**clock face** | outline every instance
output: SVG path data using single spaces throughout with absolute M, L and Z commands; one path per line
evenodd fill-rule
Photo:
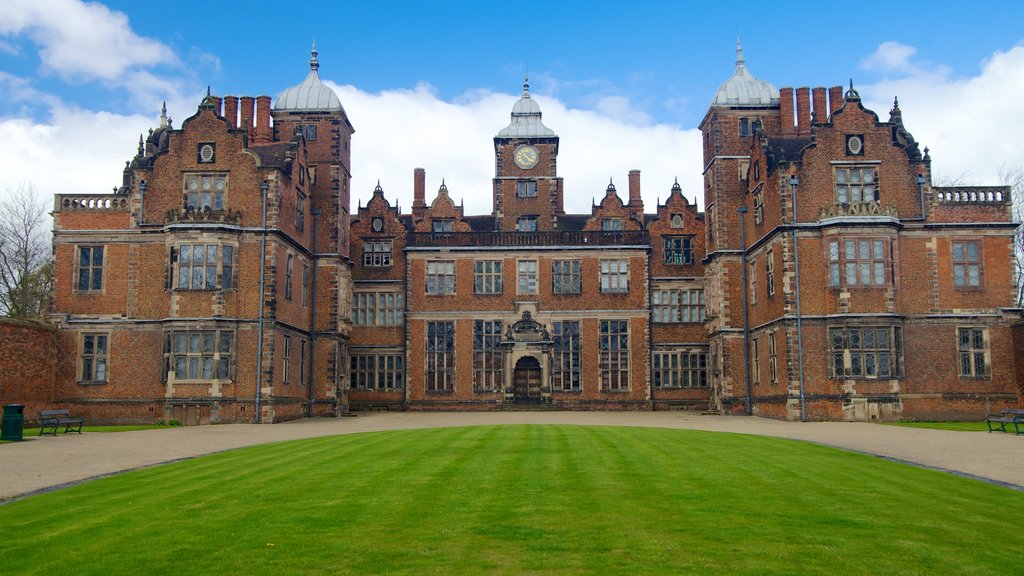
M 516 147 L 514 154 L 514 161 L 516 165 L 523 169 L 531 169 L 537 164 L 539 157 L 539 152 L 535 147 L 527 145 Z

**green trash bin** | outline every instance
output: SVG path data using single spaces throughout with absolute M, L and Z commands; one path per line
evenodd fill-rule
M 2 423 L 0 423 L 0 440 L 15 441 L 19 441 L 23 440 L 24 417 L 24 406 L 19 404 L 5 404 L 3 408 Z

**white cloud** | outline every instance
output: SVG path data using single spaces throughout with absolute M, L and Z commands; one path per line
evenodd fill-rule
M 894 41 L 886 41 L 881 44 L 873 54 L 862 60 L 861 67 L 869 71 L 894 72 L 904 72 L 912 69 L 910 60 L 917 52 L 916 48 Z
M 171 49 L 156 41 L 138 36 L 131 30 L 127 16 L 97 3 L 86 3 L 76 0 L 6 0 L 0 4 L 0 35 L 9 38 L 26 34 L 40 47 L 39 55 L 45 69 L 66 79 L 84 81 L 96 79 L 118 82 L 127 71 L 137 67 L 176 63 L 177 59 Z
M 1024 46 L 1018 45 L 1004 52 L 998 51 L 981 64 L 980 70 L 976 75 L 963 78 L 952 78 L 946 67 L 922 68 L 907 60 L 902 74 L 872 84 L 858 87 L 868 107 L 878 112 L 882 120 L 887 120 L 894 96 L 898 96 L 905 126 L 923 146 L 930 147 L 934 172 L 945 174 L 969 174 L 975 184 L 998 184 L 997 172 L 1002 165 L 1020 165 L 1024 160 L 1024 110 L 1019 105 L 1019 94 L 1024 93 Z

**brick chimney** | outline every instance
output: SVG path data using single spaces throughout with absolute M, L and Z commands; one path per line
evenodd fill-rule
M 265 144 L 272 142 L 272 134 L 270 124 L 270 105 L 271 101 L 270 97 L 265 95 L 256 97 L 256 123 L 255 142 L 259 144 Z
M 810 91 L 808 87 L 801 87 L 796 89 L 797 123 L 797 134 L 802 135 L 810 134 Z
M 826 88 L 822 87 L 815 87 L 812 91 L 813 112 L 814 118 L 818 123 L 823 123 L 828 121 L 829 114 L 826 102 Z
M 228 122 L 229 128 L 238 128 L 238 110 L 239 102 L 238 97 L 232 96 L 224 96 L 224 116 Z
M 425 198 L 425 170 L 422 168 L 414 168 L 414 197 L 412 207 L 412 212 L 414 216 L 418 218 L 422 217 L 426 209 Z
M 839 110 L 843 104 L 843 90 L 842 86 L 834 86 L 828 89 L 830 112 L 832 115 Z
M 208 98 L 210 103 L 213 107 L 217 114 L 221 114 L 221 109 L 222 99 L 217 96 L 210 95 Z
M 794 110 L 794 97 L 793 88 L 789 87 L 780 88 L 780 109 L 781 135 L 786 136 L 795 134 Z
M 249 138 L 254 139 L 253 129 L 254 109 L 254 98 L 249 96 L 242 96 L 240 99 L 240 122 L 239 127 L 245 129 L 249 132 Z
M 641 196 L 640 175 L 640 170 L 629 170 L 628 176 L 629 198 L 629 202 L 628 206 L 630 215 L 638 218 L 642 218 L 644 210 L 643 201 Z

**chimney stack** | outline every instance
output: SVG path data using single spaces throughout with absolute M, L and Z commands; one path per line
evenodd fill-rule
M 808 87 L 801 87 L 796 89 L 797 121 L 797 134 L 802 135 L 810 134 L 810 91 Z
M 414 168 L 414 197 L 412 207 L 413 214 L 417 217 L 421 217 L 426 208 L 425 199 L 425 170 L 422 168 Z
M 640 170 L 629 170 L 628 177 L 629 199 L 629 212 L 632 216 L 642 218 L 644 210 L 641 194 L 640 177 Z
M 815 121 L 821 123 L 828 122 L 829 114 L 826 103 L 826 88 L 822 87 L 815 87 L 812 91 L 813 112 Z
M 843 105 L 843 90 L 842 86 L 836 86 L 829 88 L 828 93 L 829 97 L 830 113 L 833 114 L 837 112 Z
M 249 96 L 242 96 L 240 99 L 240 123 L 239 127 L 248 131 L 250 139 L 254 138 L 253 130 L 254 108 L 254 98 Z
M 211 104 L 218 115 L 221 113 L 221 109 L 222 99 L 216 96 L 211 95 L 207 97 L 210 104 Z
M 787 136 L 795 134 L 794 115 L 794 103 L 793 88 L 789 87 L 784 87 L 780 89 L 780 108 L 781 136 Z
M 270 124 L 270 97 L 265 95 L 256 97 L 256 123 L 255 142 L 261 144 L 271 143 L 272 139 L 272 134 Z
M 238 97 L 232 96 L 224 96 L 224 116 L 228 122 L 229 128 L 238 128 L 238 110 L 239 102 Z

